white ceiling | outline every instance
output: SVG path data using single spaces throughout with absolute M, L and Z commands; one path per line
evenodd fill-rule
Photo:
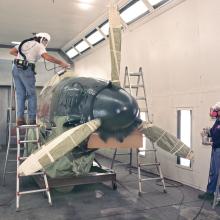
M 48 47 L 53 48 L 60 48 L 70 41 L 89 26 L 101 16 L 107 12 L 107 7 L 110 1 L 108 0 L 0 0 L 0 44 L 9 44 L 13 41 L 21 41 L 26 38 L 31 37 L 33 32 L 46 32 L 51 34 L 52 39 Z M 115 0 L 115 2 L 120 2 L 119 0 Z

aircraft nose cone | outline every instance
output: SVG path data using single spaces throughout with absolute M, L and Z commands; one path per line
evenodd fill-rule
M 137 117 L 139 113 L 139 109 L 136 100 L 132 97 L 124 90 L 120 88 L 110 88 L 103 90 L 96 98 L 95 103 L 94 101 L 93 114 L 94 118 L 101 118 L 102 122 L 102 126 L 105 130 L 114 131 L 115 131 L 129 127 L 134 122 Z

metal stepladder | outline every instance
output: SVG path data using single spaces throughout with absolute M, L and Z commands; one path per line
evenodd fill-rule
M 219 168 L 219 173 L 217 182 L 216 189 L 214 194 L 214 198 L 212 208 L 214 209 L 216 205 L 220 202 L 220 170 Z
M 16 211 L 19 211 L 20 203 L 20 196 L 22 195 L 34 193 L 41 192 L 45 193 L 48 199 L 48 204 L 52 205 L 48 182 L 46 174 L 43 170 L 32 174 L 29 176 L 34 176 L 41 175 L 43 176 L 44 182 L 45 187 L 41 188 L 43 189 L 25 190 L 21 191 L 21 185 L 22 181 L 21 177 L 26 177 L 17 173 L 19 165 L 28 157 L 21 156 L 23 151 L 28 148 L 28 144 L 31 143 L 36 144 L 39 149 L 40 147 L 39 125 L 35 124 L 36 125 L 26 125 L 16 126 L 16 122 L 12 122 L 13 120 L 13 112 L 16 116 L 16 92 L 13 80 L 12 79 L 11 88 L 10 102 L 10 106 L 8 109 L 8 140 L 6 153 L 3 174 L 3 185 L 5 185 L 6 174 L 9 174 L 16 173 Z M 7 169 L 9 161 L 10 162 L 16 162 L 17 167 L 17 171 L 8 171 Z M 16 147 L 12 146 L 12 131 L 15 127 L 16 131 Z M 31 128 L 34 135 L 34 140 L 32 140 L 28 139 L 28 130 L 29 132 Z M 9 158 L 11 151 L 17 151 L 16 159 L 11 159 Z
M 160 163 L 158 160 L 157 155 L 157 151 L 154 145 L 154 143 L 150 142 L 151 144 L 151 149 L 137 149 L 136 153 L 137 161 L 138 175 L 138 179 L 139 195 L 143 194 L 142 187 L 142 182 L 146 181 L 155 180 L 160 180 L 162 184 L 163 188 L 163 192 L 166 193 L 166 189 L 164 179 L 160 165 Z M 146 95 L 146 91 L 144 83 L 143 72 L 141 67 L 140 67 L 138 72 L 134 72 L 130 73 L 128 71 L 128 67 L 126 67 L 125 70 L 124 82 L 123 86 L 136 100 L 137 101 L 140 108 L 141 112 L 143 112 L 145 116 L 145 121 L 150 122 L 148 109 L 148 105 Z M 150 166 L 156 166 L 159 177 L 143 178 L 142 179 L 141 171 L 141 167 L 148 167 Z M 140 153 L 143 152 L 148 153 L 152 152 L 154 155 L 154 162 L 152 163 L 141 163 L 141 158 Z M 117 149 L 115 149 L 111 165 L 111 169 L 113 168 L 116 155 L 128 155 L 130 156 L 129 169 L 129 173 L 131 173 L 132 159 L 132 150 L 131 148 L 129 153 L 117 153 Z M 125 163 L 120 163 L 123 164 Z

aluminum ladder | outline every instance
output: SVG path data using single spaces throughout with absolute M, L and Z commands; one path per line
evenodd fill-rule
M 12 137 L 12 128 L 15 134 L 16 130 L 16 124 L 17 123 L 13 122 L 13 117 L 15 121 L 15 107 L 12 106 L 15 106 L 15 101 L 14 96 L 15 98 L 15 93 L 13 81 L 12 80 L 10 91 L 10 99 L 9 106 L 7 110 L 7 148 L 6 153 L 3 170 L 2 181 L 2 185 L 5 186 L 6 175 L 16 173 L 16 171 L 9 171 L 7 170 L 9 161 L 10 162 L 16 162 L 16 160 L 14 159 L 9 159 L 10 152 L 15 151 L 17 151 L 17 147 L 13 146 L 12 140 L 13 138 L 16 139 L 16 137 L 14 134 Z M 16 140 L 14 140 L 15 144 L 14 145 L 16 144 Z
M 220 202 L 220 169 L 219 172 L 217 183 L 216 188 L 214 195 L 214 198 L 212 206 L 213 210 L 214 209 L 216 205 Z
M 46 195 L 48 199 L 48 204 L 52 205 L 51 197 L 50 195 L 49 186 L 46 174 L 44 171 L 36 172 L 30 176 L 42 175 L 44 179 L 44 181 L 45 187 L 41 189 L 22 191 L 20 191 L 21 181 L 22 175 L 18 175 L 18 169 L 19 165 L 28 157 L 22 157 L 21 155 L 24 149 L 28 147 L 28 143 L 33 143 L 37 144 L 37 147 L 40 148 L 39 131 L 39 125 L 28 125 L 16 126 L 16 93 L 14 84 L 13 80 L 12 80 L 10 92 L 11 92 L 10 97 L 10 105 L 7 111 L 8 115 L 7 117 L 8 127 L 8 136 L 7 138 L 8 140 L 3 172 L 2 184 L 5 186 L 6 174 L 9 174 L 16 173 L 16 211 L 19 211 L 20 203 L 20 196 L 26 194 L 41 192 L 46 193 Z M 16 171 L 8 171 L 7 169 L 9 161 L 10 162 L 16 162 L 17 167 Z M 36 139 L 34 140 L 28 140 L 28 132 L 29 128 L 34 130 Z M 16 129 L 16 147 L 12 146 L 12 129 Z M 9 158 L 10 156 L 11 151 L 17 151 L 16 159 L 13 159 Z M 13 112 L 15 115 L 15 122 L 13 122 Z M 27 114 L 27 109 L 26 112 Z
M 163 192 L 166 193 L 166 190 L 165 183 L 161 168 L 160 163 L 157 157 L 157 151 L 154 145 L 154 143 L 150 142 L 152 146 L 151 145 L 151 149 L 137 149 L 136 153 L 137 161 L 138 175 L 138 179 L 139 195 L 143 194 L 142 187 L 142 182 L 147 181 L 156 180 L 160 180 L 162 184 L 163 188 Z M 144 113 L 145 114 L 145 118 L 147 122 L 150 122 L 149 114 L 148 109 L 148 105 L 146 95 L 146 90 L 144 82 L 143 73 L 142 68 L 140 67 L 138 72 L 128 72 L 128 67 L 125 68 L 125 73 L 123 86 L 136 100 L 140 108 L 140 111 Z M 141 167 L 148 167 L 151 166 L 156 166 L 158 173 L 159 177 L 146 178 L 142 178 L 141 171 Z M 154 155 L 154 162 L 152 163 L 141 163 L 141 158 L 140 153 L 143 152 L 148 153 L 152 152 Z M 130 155 L 130 165 L 131 167 L 132 159 L 132 150 L 131 148 L 129 153 L 125 153 L 122 155 Z M 117 153 L 117 149 L 116 148 L 114 154 L 113 158 L 113 162 L 115 159 L 116 155 L 121 155 Z M 114 161 L 112 164 L 112 168 L 113 168 Z
M 17 144 L 16 125 L 16 110 L 15 95 L 15 91 L 13 79 L 12 78 L 10 90 L 10 95 L 9 106 L 7 110 L 7 147 L 5 159 L 3 169 L 2 181 L 2 185 L 5 186 L 6 176 L 8 174 L 14 174 L 16 173 L 15 169 L 14 171 L 8 171 L 8 166 L 10 162 L 14 163 L 16 162 L 15 158 L 11 159 L 9 158 L 11 155 L 11 153 L 17 151 Z M 25 106 L 25 116 L 27 112 L 27 109 Z M 23 132 L 23 136 L 22 139 L 24 139 L 25 134 Z M 20 149 L 23 150 L 23 148 Z
M 139 105 L 140 104 L 139 102 L 147 99 L 143 99 L 143 97 L 137 97 L 138 93 L 138 88 L 141 87 L 143 88 L 143 84 L 140 84 L 140 77 L 139 73 L 132 73 L 128 74 L 128 67 L 125 68 L 125 73 L 123 87 L 127 91 L 135 98 Z M 116 156 L 121 156 L 128 155 L 129 157 L 129 163 L 123 163 L 115 164 L 118 166 L 123 165 L 127 165 L 129 170 L 130 175 L 131 174 L 132 162 L 132 151 L 133 153 L 132 147 L 128 153 L 118 153 L 117 147 L 114 151 L 113 156 L 112 162 L 111 165 L 111 170 L 116 165 L 114 164 Z M 131 76 L 139 76 L 137 84 L 135 86 L 134 84 L 132 85 L 130 81 L 131 81 Z M 133 90 L 131 89 L 136 89 L 135 94 L 135 96 L 133 96 Z M 141 111 L 145 112 L 147 111 L 147 107 L 146 109 L 142 109 Z M 148 111 L 146 115 L 148 116 Z M 144 91 L 145 93 L 145 90 Z
M 20 205 L 20 196 L 23 195 L 28 194 L 41 192 L 43 193 L 45 192 L 47 196 L 49 205 L 53 206 L 52 205 L 51 197 L 50 195 L 49 186 L 46 174 L 44 170 L 37 172 L 34 173 L 28 176 L 31 176 L 35 176 L 39 175 L 43 176 L 44 180 L 45 187 L 41 189 L 30 190 L 24 191 L 20 191 L 21 178 L 24 177 L 26 177 L 28 175 L 23 176 L 23 175 L 18 174 L 18 168 L 20 165 L 27 157 L 22 157 L 21 154 L 21 144 L 24 144 L 24 148 L 27 149 L 28 145 L 28 143 L 32 143 L 37 144 L 38 148 L 40 148 L 39 131 L 39 125 L 21 125 L 23 126 L 18 126 L 16 127 L 17 139 L 17 166 L 16 185 L 16 209 L 18 212 Z M 35 133 L 36 139 L 31 140 L 27 139 L 28 135 L 28 130 L 32 128 Z M 25 129 L 26 131 L 26 136 L 25 140 L 21 140 L 20 135 L 20 131 L 22 130 Z

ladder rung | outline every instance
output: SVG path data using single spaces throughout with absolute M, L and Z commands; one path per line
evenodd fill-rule
M 9 148 L 10 151 L 17 151 L 17 148 Z
M 18 195 L 30 194 L 31 193 L 36 193 L 48 191 L 48 189 L 44 188 L 45 189 L 30 190 L 28 191 L 18 192 Z
M 146 98 L 144 97 L 133 97 L 137 100 L 146 100 Z
M 157 166 L 161 164 L 159 163 L 150 163 L 144 164 L 146 163 L 140 163 L 139 166 L 151 166 L 156 165 Z
M 27 159 L 27 157 L 20 157 L 19 160 L 23 160 Z
M 141 181 L 147 181 L 150 180 L 148 181 L 153 180 L 162 180 L 162 178 L 158 177 L 153 177 L 155 178 L 150 178 L 138 179 Z
M 129 76 L 141 76 L 141 73 L 139 72 L 137 73 L 128 73 Z
M 8 160 L 8 162 L 17 162 L 17 160 Z
M 7 123 L 12 126 L 10 127 L 16 127 L 17 126 L 16 123 L 12 122 L 13 123 Z
M 124 88 L 129 88 L 132 87 L 130 88 L 135 88 L 144 87 L 144 85 L 143 84 L 137 85 L 132 85 L 131 83 L 130 87 L 129 85 L 125 85 Z
M 130 155 L 130 153 L 116 153 L 116 155 Z
M 16 110 L 15 106 L 13 106 L 10 108 L 9 106 L 8 110 L 11 111 L 9 110 L 15 111 Z M 25 109 L 24 113 L 28 112 L 27 111 L 27 107 L 25 105 L 24 111 Z
M 147 152 L 151 152 L 152 151 L 156 152 L 156 149 L 139 149 L 139 153 L 141 151 Z
M 114 164 L 114 166 L 129 165 L 131 164 L 129 163 L 117 163 L 119 164 Z
M 43 172 L 35 172 L 35 173 L 27 175 L 19 175 L 19 177 L 33 176 L 41 175 L 45 175 L 45 173 Z
M 10 151 L 17 151 L 17 148 L 9 148 Z M 21 149 L 20 147 L 20 150 L 24 150 L 23 146 Z
M 23 125 L 17 127 L 19 128 L 38 128 L 40 126 L 37 124 L 33 125 Z
M 17 139 L 17 135 L 11 135 L 10 137 L 10 141 L 11 140 Z
M 10 174 L 15 174 L 17 172 L 15 171 L 8 171 L 5 173 Z
M 140 111 L 146 113 L 148 113 L 148 110 L 145 108 L 140 108 Z
M 39 141 L 37 140 L 26 140 L 22 141 L 19 141 L 19 143 L 39 143 Z
M 14 111 L 17 109 L 13 106 L 11 107 L 10 107 L 6 110 L 11 111 L 9 110 Z
M 15 136 L 16 135 L 11 135 L 11 139 L 10 137 L 11 140 L 17 139 L 17 135 Z M 26 135 L 20 135 L 20 139 L 24 140 L 25 136 Z

